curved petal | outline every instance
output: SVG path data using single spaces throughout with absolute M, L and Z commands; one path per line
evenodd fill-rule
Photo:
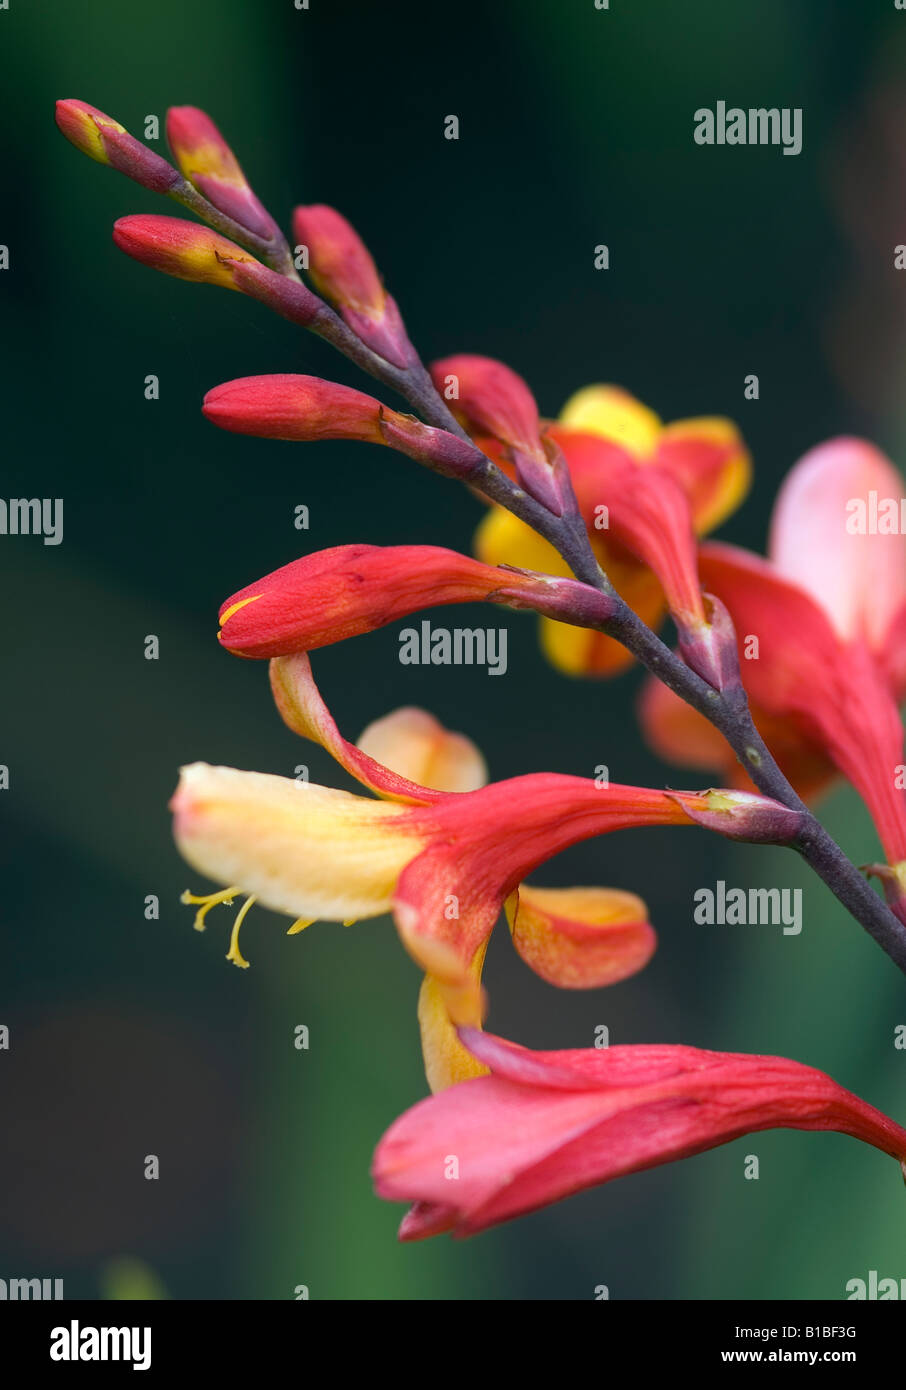
M 583 888 L 545 889 L 522 884 L 506 902 L 506 912 L 516 950 L 533 970 L 550 983 L 562 988 L 597 988 L 634 975 L 648 963 L 656 947 L 656 935 L 648 921 L 645 903 L 633 893 L 598 887 Z
M 266 906 L 296 918 L 339 920 L 375 916 L 388 911 L 400 874 L 427 842 L 412 823 L 413 809 L 271 775 L 197 763 L 184 768 L 170 807 L 174 813 L 174 834 L 181 853 L 196 870 L 220 883 L 240 886 Z
M 358 739 L 357 748 L 378 763 L 405 777 L 414 784 L 441 792 L 470 792 L 486 784 L 488 779 L 487 765 L 479 749 L 464 735 L 447 730 L 434 716 L 419 707 L 402 707 L 369 724 Z
M 906 602 L 906 528 L 901 527 L 901 514 L 906 514 L 906 484 L 888 459 L 871 444 L 855 438 L 837 438 L 809 451 L 787 475 L 775 504 L 768 555 L 779 572 L 812 596 L 844 640 L 863 638 L 872 649 L 882 651 L 891 624 Z
M 432 995 L 455 1022 L 471 1021 L 482 1014 L 480 980 L 472 972 L 472 963 L 485 946 L 500 914 L 503 892 L 479 851 L 468 852 L 447 842 L 434 843 L 406 866 L 400 876 L 393 899 L 393 915 L 404 947 L 432 979 Z M 495 847 L 487 845 L 489 856 Z
M 739 431 L 730 420 L 718 416 L 675 421 L 665 427 L 659 440 L 656 453 L 656 465 L 671 475 L 680 485 L 689 501 L 694 525 L 698 535 L 713 529 L 737 508 L 747 493 L 751 480 L 751 461 Z
M 343 768 L 364 785 L 387 799 L 423 804 L 437 800 L 440 793 L 407 778 L 361 748 L 343 738 L 315 683 L 308 654 L 301 652 L 291 656 L 271 659 L 269 670 L 272 691 L 279 713 L 291 730 L 325 748 Z M 438 740 L 447 732 L 426 714 L 424 718 L 436 726 Z
M 740 647 L 742 678 L 748 692 L 770 714 L 810 708 L 836 660 L 840 644 L 825 613 L 806 591 L 782 577 L 769 562 L 743 549 L 711 541 L 700 548 L 699 567 L 704 588 L 724 602 L 734 622 Z
M 592 535 L 599 516 L 606 516 L 607 526 L 600 536 L 609 550 L 615 542 L 657 574 L 672 611 L 681 622 L 703 622 L 705 617 L 697 569 L 697 551 L 689 499 L 677 479 L 654 463 L 643 465 L 625 449 L 594 435 L 554 425 L 549 434 L 566 456 L 579 508 Z
M 560 423 L 569 429 L 597 435 L 621 446 L 641 460 L 653 457 L 662 428 L 660 417 L 622 388 L 611 385 L 593 385 L 577 391 L 567 402 L 559 416 Z
M 488 1074 L 489 1068 L 475 1058 L 462 1043 L 451 1017 L 449 991 L 434 977 L 428 974 L 424 978 L 419 994 L 418 1015 L 423 1056 L 427 1080 L 432 1091 L 436 1093 L 460 1082 Z M 479 948 L 469 968 L 470 984 L 465 997 L 453 1006 L 453 1013 L 470 1025 L 480 1029 L 483 1015 L 483 996 L 479 987 L 482 967 L 486 951 L 486 943 Z
M 613 784 L 603 789 L 588 779 L 549 774 L 532 774 L 489 785 L 475 792 L 451 796 L 417 814 L 431 830 L 432 844 L 401 873 L 394 899 L 394 916 L 404 945 L 426 972 L 438 978 L 451 1008 L 455 1007 L 454 992 L 465 990 L 469 966 L 496 923 L 505 900 L 528 873 L 566 847 L 588 837 L 631 826 L 693 823 L 692 813 L 709 813 L 712 803 L 707 795 L 670 793 Z M 730 829 L 733 816 L 724 817 Z

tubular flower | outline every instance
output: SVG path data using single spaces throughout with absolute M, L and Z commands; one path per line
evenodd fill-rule
M 397 1119 L 379 1143 L 372 1168 L 376 1191 L 384 1198 L 415 1203 L 399 1227 L 401 1240 L 414 1240 L 447 1231 L 459 1236 L 471 1235 L 611 1179 L 708 1150 L 746 1134 L 772 1128 L 841 1132 L 855 1137 L 906 1164 L 906 1130 L 819 1071 L 785 1058 L 706 1051 L 684 1046 L 650 1045 L 535 1052 L 471 1028 L 461 1029 L 462 1042 L 490 1072 L 420 1102 Z
M 307 248 L 309 275 L 318 292 L 336 306 L 349 327 L 359 339 L 385 360 L 402 369 L 407 367 L 413 354 L 396 302 L 385 290 L 371 255 L 350 223 L 333 208 L 324 205 L 298 206 L 293 213 L 293 231 L 296 244 Z
M 870 444 L 843 437 L 818 446 L 799 461 L 786 479 L 775 503 L 767 560 L 735 547 L 707 543 L 700 552 L 700 571 L 707 588 L 722 600 L 736 624 L 743 676 L 755 721 L 781 767 L 803 797 L 815 797 L 839 772 L 857 788 L 873 817 L 889 865 L 879 867 L 892 905 L 903 916 L 906 887 L 906 804 L 904 800 L 903 731 L 897 707 L 906 695 L 906 530 L 898 523 L 905 484 L 890 462 Z M 652 681 L 642 699 L 642 722 L 654 747 L 671 761 L 718 769 L 739 786 L 748 780 L 728 747 L 704 719 Z
M 451 357 L 433 365 L 432 376 L 442 395 L 458 381 L 459 398 L 448 398 L 453 410 L 500 465 L 513 471 L 518 453 L 533 443 L 551 457 L 564 459 L 595 555 L 620 594 L 650 626 L 658 626 L 667 604 L 680 632 L 684 656 L 705 678 L 714 680 L 720 654 L 713 651 L 712 610 L 701 592 L 696 564 L 696 535 L 716 527 L 739 503 L 749 484 L 749 458 L 735 426 L 721 418 L 690 419 L 663 426 L 656 414 L 615 386 L 591 386 L 571 397 L 558 422 L 538 424 L 530 391 L 518 378 L 501 391 L 502 365 L 483 358 Z M 488 563 L 511 563 L 561 574 L 569 572 L 552 547 L 512 514 L 496 507 L 489 512 L 476 534 L 476 553 Z M 542 645 L 553 663 L 570 674 L 608 675 L 624 667 L 632 658 L 620 644 L 600 633 L 570 630 L 550 619 L 542 623 Z
M 594 890 L 585 899 L 520 887 L 523 876 L 564 848 L 583 839 L 630 826 L 701 823 L 736 838 L 784 840 L 794 833 L 799 817 L 767 799 L 723 793 L 670 793 L 628 786 L 598 787 L 592 779 L 536 773 L 462 792 L 446 792 L 412 782 L 342 738 L 314 684 L 306 654 L 273 660 L 270 680 L 279 711 L 291 729 L 325 747 L 344 768 L 382 799 L 376 800 L 282 777 L 197 764 L 184 769 L 173 802 L 176 842 L 193 868 L 230 887 L 202 902 L 201 921 L 213 900 L 243 892 L 298 920 L 294 930 L 318 918 L 346 921 L 393 912 L 403 944 L 431 977 L 453 1021 L 477 1021 L 481 1014 L 480 955 L 507 899 L 516 949 L 547 979 L 574 987 L 618 979 L 643 965 L 653 944 L 642 907 L 635 899 L 603 900 Z M 234 935 L 230 959 L 239 956 Z
M 570 579 L 558 579 L 490 566 L 442 547 L 346 545 L 317 552 L 290 563 L 230 596 L 221 607 L 219 640 L 235 655 L 259 659 L 310 651 L 381 627 L 417 610 L 431 606 L 484 600 L 517 608 L 528 608 L 543 613 L 584 614 L 590 620 L 608 616 L 611 600 L 590 587 Z

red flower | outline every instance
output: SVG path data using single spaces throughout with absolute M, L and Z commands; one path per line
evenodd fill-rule
M 379 1196 L 415 1204 L 400 1226 L 400 1239 L 413 1240 L 446 1231 L 468 1236 L 617 1177 L 699 1153 L 742 1136 L 771 1128 L 838 1131 L 860 1139 L 905 1163 L 906 1130 L 817 1070 L 785 1058 L 706 1051 L 684 1046 L 652 1045 L 534 1052 L 472 1028 L 461 1028 L 462 1043 L 491 1073 L 459 1084 L 417 1104 L 394 1122 L 377 1147 L 372 1169 Z

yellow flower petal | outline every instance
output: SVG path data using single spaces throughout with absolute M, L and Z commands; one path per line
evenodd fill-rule
M 751 460 L 740 433 L 732 421 L 723 417 L 700 417 L 673 422 L 664 428 L 660 440 L 659 461 L 671 470 L 684 487 L 690 500 L 695 528 L 699 535 L 705 534 L 716 527 L 740 505 L 751 484 Z M 697 469 L 694 464 L 695 454 L 690 448 L 698 441 L 707 448 L 727 451 L 719 467 L 708 466 L 707 454 L 703 454 L 701 464 Z M 673 461 L 677 456 L 676 446 L 689 446 L 690 452 L 686 466 L 676 467 Z
M 599 435 L 620 445 L 640 458 L 647 458 L 653 453 L 661 433 L 662 423 L 658 415 L 621 388 L 609 385 L 596 385 L 581 389 L 569 399 L 560 415 L 560 423 L 573 429 Z
M 485 785 L 488 779 L 487 767 L 481 752 L 466 736 L 448 730 L 428 712 L 414 707 L 403 707 L 367 725 L 357 742 L 358 748 L 383 765 L 414 783 L 437 790 L 451 792 L 469 792 Z
M 645 903 L 633 893 L 601 887 L 545 889 L 524 884 L 506 901 L 506 913 L 516 950 L 538 975 L 561 988 L 595 988 L 621 980 L 637 972 L 648 962 L 656 946 L 656 935 L 648 923 Z
M 294 917 L 335 920 L 375 916 L 387 911 L 401 870 L 422 850 L 426 841 L 413 830 L 411 808 L 395 803 L 376 801 L 317 785 L 274 776 L 197 763 L 183 769 L 172 805 L 175 815 L 174 831 L 180 851 L 192 866 L 208 877 L 225 884 L 239 884 L 266 906 Z
M 438 1092 L 460 1082 L 487 1074 L 489 1069 L 470 1054 L 460 1041 L 450 1014 L 450 994 L 435 976 L 426 973 L 421 987 L 418 1003 L 418 1017 L 426 1076 L 432 1092 Z M 481 1027 L 483 1011 L 483 996 L 480 988 L 468 991 L 468 999 L 460 1009 L 455 1009 L 458 1023 Z M 486 943 L 477 952 L 469 972 L 475 984 L 479 983 L 486 950 Z
M 634 659 L 624 646 L 605 635 L 543 617 L 540 624 L 541 645 L 544 655 L 553 666 L 565 674 L 578 677 L 593 675 L 613 675 L 631 665 Z
M 473 546 L 476 557 L 486 564 L 493 565 L 507 564 L 541 573 L 567 577 L 572 572 L 554 548 L 525 523 L 506 510 L 495 506 L 485 516 L 476 530 Z

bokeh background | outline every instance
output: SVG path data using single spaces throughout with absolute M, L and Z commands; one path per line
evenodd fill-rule
M 2 796 L 0 1014 L 12 1043 L 0 1056 L 0 1276 L 64 1276 L 67 1297 L 164 1291 L 173 1298 L 275 1298 L 398 1299 L 587 1299 L 604 1283 L 614 1298 L 841 1298 L 848 1278 L 906 1274 L 906 1203 L 892 1164 L 837 1135 L 770 1133 L 605 1187 L 468 1242 L 395 1243 L 400 1210 L 373 1197 L 367 1167 L 387 1123 L 424 1093 L 415 1017 L 418 976 L 387 919 L 284 937 L 285 920 L 254 909 L 242 933 L 248 972 L 227 964 L 228 911 L 197 936 L 178 893 L 201 886 L 173 849 L 166 806 L 180 763 L 197 759 L 286 773 L 305 760 L 315 779 L 348 785 L 322 752 L 298 745 L 272 709 L 264 666 L 230 659 L 213 640 L 222 597 L 303 551 L 349 541 L 436 543 L 465 549 L 481 510 L 475 499 L 392 453 L 350 444 L 292 446 L 220 434 L 198 412 L 205 390 L 240 374 L 299 369 L 361 384 L 347 363 L 249 300 L 157 276 L 115 252 L 109 226 L 125 212 L 178 210 L 79 155 L 53 127 L 52 100 L 78 95 L 141 134 L 145 116 L 185 102 L 208 108 L 234 145 L 259 195 L 284 222 L 295 201 L 335 203 L 364 234 L 426 359 L 462 349 L 499 355 L 527 376 L 547 414 L 589 381 L 619 381 L 669 418 L 723 412 L 741 424 L 756 461 L 757 487 L 723 535 L 760 549 L 780 477 L 807 447 L 836 432 L 864 433 L 903 460 L 904 282 L 893 269 L 893 247 L 905 238 L 906 14 L 842 0 L 632 0 L 599 12 L 590 0 L 461 0 L 455 5 L 274 0 L 159 0 L 152 6 L 14 0 L 3 13 L 2 236 L 12 260 L 3 276 L 3 495 L 65 498 L 65 543 L 2 537 L 2 753 L 12 784 Z M 533 976 L 500 936 L 489 957 L 490 1027 L 532 1046 L 590 1046 L 601 1022 L 617 1042 L 664 1041 L 796 1056 L 903 1118 L 906 1059 L 892 1044 L 906 1007 L 897 972 L 790 854 L 734 847 L 700 832 L 645 831 L 577 846 L 535 877 L 546 883 L 606 882 L 644 894 L 661 943 L 645 973 L 607 992 L 558 993 Z M 586 774 L 603 761 L 616 781 L 690 783 L 646 752 L 633 721 L 638 672 L 609 685 L 569 682 L 542 665 L 531 618 L 500 614 L 509 627 L 510 671 L 400 667 L 394 628 L 319 654 L 315 674 L 348 736 L 399 703 L 421 703 L 484 747 L 494 778 L 540 769 Z M 694 927 L 692 894 L 717 880 L 803 888 L 805 928 L 797 939 L 770 927 Z M 692 139 L 694 109 L 717 102 L 804 108 L 804 148 L 699 148 Z M 858 863 L 875 856 L 873 835 L 857 802 L 841 791 L 824 804 L 827 822 Z M 593 269 L 595 244 L 610 246 L 611 270 Z M 760 1180 L 743 1180 L 745 1154 L 760 1156 Z M 758 373 L 761 399 L 744 401 L 743 378 Z M 311 508 L 309 533 L 292 528 L 297 504 Z M 442 138 L 449 113 L 461 117 L 460 141 Z M 145 635 L 160 637 L 160 660 L 144 660 Z M 293 1048 L 296 1024 L 310 1027 L 310 1050 Z M 160 896 L 160 920 L 145 920 L 145 895 Z M 149 373 L 160 376 L 160 400 L 143 399 Z M 159 1181 L 142 1176 L 149 1153 L 160 1156 Z

